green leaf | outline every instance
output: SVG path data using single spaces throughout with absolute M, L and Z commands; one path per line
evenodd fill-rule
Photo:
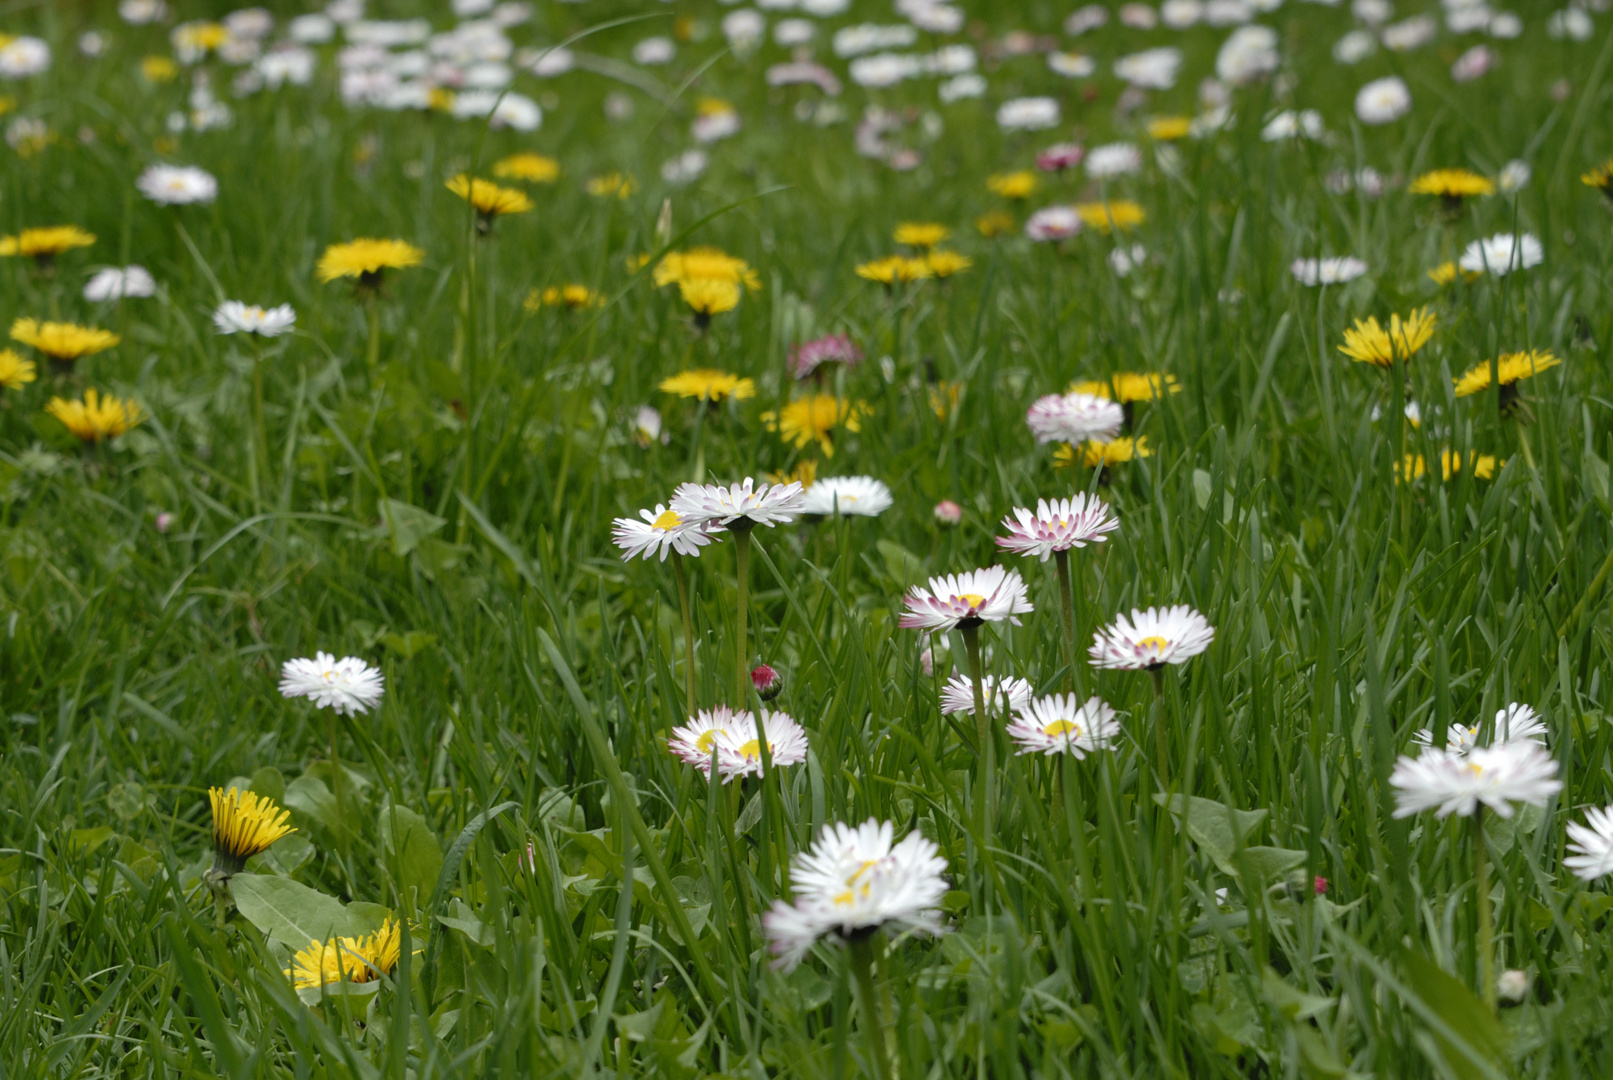
M 422 631 L 411 631 L 403 634 L 392 632 L 381 635 L 380 640 L 387 648 L 406 659 L 412 659 L 417 653 L 435 643 L 438 635 Z
M 379 535 L 390 536 L 394 553 L 399 556 L 406 556 L 426 537 L 442 529 L 446 520 L 410 504 L 391 499 L 382 499 L 379 504 L 383 525 Z
M 472 943 L 483 946 L 491 946 L 495 940 L 493 928 L 477 918 L 472 910 L 460 900 L 456 898 L 449 904 L 449 913 L 437 916 L 437 921 L 443 925 L 459 931 L 467 937 Z
M 1401 963 L 1409 987 L 1442 1024 L 1444 1032 L 1431 1023 L 1430 1035 L 1439 1055 L 1452 1073 L 1463 1080 L 1484 1080 L 1506 1072 L 1508 1038 L 1504 1029 L 1479 999 L 1459 980 L 1441 969 L 1428 957 L 1408 949 L 1402 952 Z
M 1335 999 L 1307 993 L 1292 986 L 1268 966 L 1262 973 L 1262 991 L 1267 1000 L 1274 1009 L 1293 1020 L 1304 1020 L 1317 1016 L 1338 1004 Z
M 312 940 L 324 941 L 333 936 L 352 934 L 349 913 L 339 900 L 286 877 L 240 873 L 231 878 L 231 894 L 241 915 L 267 936 L 295 949 L 305 948 Z
M 1238 870 L 1233 861 L 1233 854 L 1237 847 L 1247 843 L 1267 815 L 1268 810 L 1239 811 L 1208 799 L 1180 795 L 1168 796 L 1154 795 L 1155 802 L 1162 806 L 1168 806 L 1179 827 L 1184 827 L 1187 834 L 1212 860 L 1221 871 L 1231 877 L 1238 877 Z
M 413 891 L 416 903 L 430 895 L 442 868 L 443 856 L 439 842 L 422 816 L 409 808 L 388 803 L 379 812 L 379 836 L 388 867 L 392 870 L 400 895 L 407 898 Z
M 1240 878 L 1245 894 L 1249 895 L 1264 889 L 1271 883 L 1305 864 L 1309 854 L 1305 851 L 1264 846 L 1245 847 L 1237 862 L 1241 871 Z
M 923 580 L 924 576 L 924 561 L 901 545 L 889 540 L 880 539 L 876 541 L 876 547 L 883 558 L 887 572 L 898 585 L 905 587 Z

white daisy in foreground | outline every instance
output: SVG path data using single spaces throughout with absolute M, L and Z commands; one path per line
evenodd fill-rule
M 884 482 L 868 476 L 825 477 L 806 489 L 800 512 L 805 515 L 877 516 L 893 505 L 892 493 Z
M 353 715 L 366 713 L 378 704 L 384 692 L 383 677 L 379 669 L 370 667 L 361 658 L 345 657 L 339 660 L 329 654 L 317 652 L 315 657 L 289 660 L 283 664 L 279 690 L 285 698 L 304 697 L 312 701 L 316 708 L 333 708 L 337 714 Z
M 1369 268 L 1365 262 L 1352 256 L 1322 258 L 1303 258 L 1295 260 L 1290 267 L 1291 274 L 1303 285 L 1310 286 L 1346 283 L 1362 276 Z
M 613 521 L 612 540 L 624 553 L 621 560 L 627 562 L 638 556 L 647 560 L 658 553 L 661 562 L 665 562 L 669 551 L 698 558 L 700 548 L 719 538 L 704 527 L 690 524 L 663 504 L 657 504 L 653 510 L 639 510 L 641 520 L 618 518 Z
M 1019 745 L 1018 754 L 1039 753 L 1047 754 L 1068 753 L 1079 761 L 1089 753 L 1109 748 L 1121 733 L 1114 710 L 1095 695 L 1082 704 L 1075 695 L 1054 694 L 1034 701 L 1019 710 L 1007 727 L 1007 734 Z
M 1544 743 L 1547 732 L 1545 725 L 1529 705 L 1518 703 L 1512 703 L 1495 714 L 1493 733 L 1489 746 L 1512 741 L 1531 740 Z M 1460 754 L 1468 753 L 1476 747 L 1482 725 L 1477 723 L 1470 726 L 1452 722 L 1447 728 L 1445 750 Z M 1415 731 L 1414 740 L 1419 746 L 1431 747 L 1433 742 L 1432 729 L 1422 728 Z
M 19 79 L 42 73 L 50 68 L 51 52 L 47 42 L 37 37 L 25 35 L 8 39 L 0 49 L 0 78 Z
M 1514 270 L 1531 268 L 1543 262 L 1543 248 L 1538 238 L 1529 232 L 1518 235 L 1499 233 L 1490 237 L 1472 242 L 1467 245 L 1459 261 L 1460 268 L 1471 273 L 1489 273 L 1499 276 L 1504 276 Z
M 675 490 L 670 508 L 688 523 L 703 525 L 713 523 L 732 529 L 791 522 L 801 512 L 805 499 L 803 487 L 799 482 L 778 485 L 758 484 L 750 477 L 731 486 L 683 483 Z
M 989 712 L 999 713 L 1005 700 L 1011 711 L 1020 710 L 1028 706 L 1034 698 L 1034 689 L 1027 680 L 1012 677 L 1002 680 L 988 674 L 982 681 L 982 694 Z M 972 681 L 956 674 L 950 677 L 940 693 L 941 713 L 947 715 L 961 713 L 974 714 L 975 706 Z
M 1591 808 L 1586 811 L 1586 824 L 1568 823 L 1567 828 L 1569 839 L 1568 849 L 1576 854 L 1564 858 L 1564 864 L 1581 879 L 1590 881 L 1613 873 L 1613 807 Z
M 726 706 L 718 706 L 710 710 L 701 710 L 685 724 L 674 728 L 668 742 L 668 750 L 687 764 L 697 767 L 709 775 L 712 750 L 717 739 L 733 732 L 742 730 L 741 721 L 754 733 L 754 723 L 748 711 L 737 712 Z
M 1504 818 L 1511 818 L 1515 804 L 1544 805 L 1561 787 L 1557 763 L 1540 743 L 1527 740 L 1477 748 L 1467 754 L 1427 749 L 1416 759 L 1402 755 L 1390 777 L 1396 800 L 1395 818 L 1404 818 L 1426 810 L 1434 810 L 1437 817 L 1473 815 L 1482 803 Z
M 1355 100 L 1356 114 L 1362 123 L 1370 125 L 1383 125 L 1399 119 L 1407 114 L 1413 105 L 1410 92 L 1405 82 L 1397 76 L 1390 76 L 1372 81 L 1361 88 Z
M 737 714 L 731 724 L 715 738 L 719 774 L 724 784 L 738 777 L 762 774 L 761 744 L 758 738 L 754 714 L 744 711 Z M 793 766 L 805 762 L 808 746 L 807 737 L 803 728 L 787 714 L 764 710 L 761 714 L 762 728 L 773 767 Z
M 210 203 L 217 199 L 217 178 L 197 167 L 160 165 L 149 166 L 136 181 L 137 188 L 149 199 L 161 205 L 180 205 Z
M 246 333 L 268 338 L 279 336 L 291 331 L 295 328 L 296 314 L 290 304 L 284 304 L 268 309 L 258 305 L 251 305 L 232 300 L 223 302 L 216 310 L 212 319 L 218 334 Z
M 1081 493 L 1070 499 L 1039 500 L 1035 512 L 1023 507 L 1014 508 L 1012 516 L 1004 518 L 1002 524 L 1010 535 L 995 538 L 999 547 L 1026 557 L 1036 557 L 1044 563 L 1054 553 L 1105 541 L 1107 533 L 1118 528 L 1118 520 L 1110 515 L 1108 506 L 1100 500 Z
M 900 627 L 942 630 L 977 627 L 983 622 L 1008 620 L 1019 626 L 1018 614 L 1033 611 L 1024 581 L 1017 572 L 994 566 L 965 573 L 931 578 L 928 589 L 914 585 L 903 599 L 908 611 L 899 618 Z
M 842 940 L 865 939 L 869 933 L 890 924 L 934 935 L 942 931 L 938 906 L 946 892 L 946 860 L 939 857 L 937 845 L 915 831 L 893 845 L 893 824 L 872 819 L 855 828 L 840 824 L 825 827 L 809 853 L 797 857 L 792 875 L 795 903 L 777 902 L 761 919 L 778 967 L 792 971 L 820 938 L 832 933 Z
M 1185 604 L 1167 608 L 1132 609 L 1130 617 L 1118 614 L 1113 624 L 1097 633 L 1089 650 L 1091 664 L 1099 668 L 1127 670 L 1157 669 L 1166 664 L 1181 664 L 1205 651 L 1211 643 L 1215 632 L 1203 615 Z
M 1027 411 L 1026 422 L 1039 443 L 1058 442 L 1078 444 L 1091 440 L 1106 442 L 1114 438 L 1124 424 L 1125 416 L 1122 406 L 1106 398 L 1080 392 L 1053 394 L 1038 399 Z
M 83 291 L 84 298 L 92 302 L 104 302 L 126 298 L 141 298 L 154 296 L 156 286 L 152 276 L 143 266 L 132 265 L 122 268 L 105 268 L 95 273 L 86 284 Z

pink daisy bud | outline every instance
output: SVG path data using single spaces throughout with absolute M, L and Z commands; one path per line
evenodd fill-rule
M 937 523 L 943 526 L 956 526 L 960 524 L 962 519 L 962 507 L 957 503 L 951 500 L 943 500 L 934 507 L 934 516 Z
M 173 515 L 169 512 L 164 511 L 157 514 L 155 521 L 155 526 L 160 533 L 166 534 L 172 526 L 173 522 Z
M 770 701 L 779 695 L 783 688 L 783 678 L 777 671 L 767 664 L 763 663 L 754 668 L 750 674 L 753 685 L 760 698 L 764 701 Z

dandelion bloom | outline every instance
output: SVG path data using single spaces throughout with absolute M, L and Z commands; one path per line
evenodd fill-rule
M 1055 442 L 1076 443 L 1094 439 L 1103 440 L 1113 438 L 1123 426 L 1125 415 L 1120 405 L 1099 396 L 1077 392 L 1073 393 L 1047 395 L 1037 400 L 1027 411 L 1027 423 L 1039 443 Z
M 530 312 L 537 312 L 546 307 L 561 307 L 572 310 L 590 307 L 603 307 L 606 303 L 605 296 L 580 283 L 569 283 L 562 286 L 550 286 L 541 290 L 533 289 L 523 301 L 523 308 Z
M 1500 385 L 1505 388 L 1545 370 L 1559 365 L 1562 361 L 1552 353 L 1539 350 L 1502 354 L 1497 361 Z M 1489 362 L 1482 362 L 1455 379 L 1455 397 L 1466 397 L 1488 389 L 1491 384 L 1491 366 Z
M 1205 651 L 1211 643 L 1215 632 L 1203 615 L 1185 604 L 1167 608 L 1133 609 L 1129 618 L 1123 614 L 1117 616 L 1111 625 L 1095 634 L 1089 653 L 1091 665 L 1101 668 L 1127 670 L 1155 669 L 1167 664 L 1181 664 Z
M 994 174 L 988 177 L 987 182 L 988 190 L 1004 198 L 1015 200 L 1022 200 L 1029 197 L 1037 188 L 1037 178 L 1035 173 L 1030 171 L 1017 171 L 1012 173 Z
M 730 397 L 738 401 L 753 397 L 755 393 L 755 384 L 753 380 L 715 369 L 692 369 L 664 379 L 658 386 L 664 392 L 687 398 L 696 398 L 702 401 L 715 402 Z
M 690 281 L 714 281 L 744 286 L 753 291 L 761 287 L 760 279 L 756 271 L 744 260 L 726 253 L 714 247 L 703 246 L 666 254 L 658 263 L 653 272 L 653 280 L 658 287 Z
M 859 364 L 863 358 L 863 354 L 849 336 L 843 333 L 829 335 L 801 343 L 791 351 L 788 363 L 792 376 L 799 380 L 818 373 L 820 368 L 829 364 L 840 363 L 849 368 Z
M 993 566 L 958 574 L 930 578 L 927 588 L 914 585 L 903 598 L 907 611 L 900 617 L 898 625 L 904 628 L 939 630 L 976 627 L 985 622 L 1007 620 L 1019 626 L 1018 615 L 1034 610 L 1028 598 L 1026 587 L 1018 572 Z
M 626 563 L 639 555 L 646 560 L 657 554 L 663 563 L 670 551 L 697 558 L 700 548 L 721 537 L 699 526 L 689 524 L 663 504 L 657 504 L 653 510 L 639 510 L 640 520 L 619 517 L 613 521 L 612 540 L 623 551 L 622 560 Z
M 228 791 L 213 786 L 209 791 L 212 819 L 212 841 L 214 852 L 213 872 L 228 877 L 240 872 L 249 858 L 266 850 L 279 839 L 296 830 L 288 825 L 289 813 L 267 798 L 231 787 Z
M 1407 188 L 1408 193 L 1432 195 L 1459 206 L 1467 198 L 1492 195 L 1495 190 L 1494 182 L 1483 176 L 1466 169 L 1458 168 L 1432 170 L 1416 178 Z
M 15 320 L 10 329 L 11 338 L 42 353 L 54 361 L 66 363 L 113 348 L 121 341 L 120 336 L 109 331 L 70 323 L 42 322 L 30 317 L 23 317 Z
M 1571 823 L 1566 826 L 1569 839 L 1568 848 L 1573 854 L 1564 859 L 1564 865 L 1583 880 L 1590 881 L 1613 873 L 1613 807 L 1587 809 L 1585 824 Z
M 1106 234 L 1113 229 L 1131 229 L 1144 222 L 1146 214 L 1141 205 L 1129 200 L 1117 200 L 1106 202 L 1091 202 L 1077 204 L 1074 209 L 1086 225 Z
M 82 401 L 52 397 L 45 410 L 63 423 L 74 436 L 87 443 L 96 443 L 124 434 L 144 420 L 145 414 L 139 405 L 131 399 L 124 399 L 109 395 L 102 398 L 94 388 L 87 388 Z
M 1423 455 L 1407 455 L 1395 468 L 1397 483 L 1406 479 L 1417 480 L 1427 473 L 1427 464 Z M 1480 454 L 1472 456 L 1472 474 L 1479 479 L 1492 479 L 1499 464 L 1495 455 Z M 1446 449 L 1440 455 L 1442 480 L 1448 481 L 1467 464 L 1459 453 Z
M 827 477 L 806 487 L 802 511 L 804 515 L 827 516 L 831 515 L 871 517 L 878 516 L 893 505 L 893 498 L 889 487 L 881 481 L 867 476 L 849 476 L 845 477 Z
M 1610 160 L 1589 170 L 1581 176 L 1582 183 L 1599 191 L 1612 202 L 1613 200 L 1613 159 Z
M 11 348 L 0 349 L 0 387 L 13 390 L 19 389 L 24 385 L 35 381 L 37 377 L 37 367 L 33 361 L 25 359 Z
M 678 286 L 681 298 L 695 314 L 697 326 L 705 327 L 713 315 L 732 310 L 738 306 L 741 290 L 738 283 L 711 279 L 689 279 L 679 281 Z
M 974 264 L 972 259 L 957 252 L 949 250 L 932 250 L 925 255 L 923 260 L 931 275 L 940 279 L 948 278 L 969 269 Z
M 625 200 L 636 190 L 636 183 L 632 178 L 619 172 L 610 172 L 591 177 L 586 183 L 585 189 L 589 195 L 602 198 L 614 197 Z
M 1108 533 L 1119 527 L 1119 521 L 1109 514 L 1109 506 L 1095 498 L 1089 499 L 1085 493 L 1079 493 L 1071 499 L 1038 500 L 1035 512 L 1019 506 L 1001 523 L 1009 535 L 995 538 L 999 547 L 1025 557 L 1036 557 L 1043 563 L 1054 553 L 1105 541 Z
M 535 206 L 525 192 L 461 173 L 448 180 L 445 185 L 451 192 L 470 203 L 475 209 L 479 218 L 479 225 L 484 232 L 490 227 L 492 220 L 500 216 L 528 212 Z
M 1073 695 L 1056 694 L 1029 702 L 1016 710 L 1016 714 L 1007 726 L 1007 733 L 1018 746 L 1017 754 L 1041 753 L 1047 755 L 1067 753 L 1079 761 L 1089 753 L 1109 748 L 1121 733 L 1114 709 L 1095 696 L 1082 703 Z
M 138 190 L 150 200 L 161 205 L 182 205 L 210 203 L 216 199 L 218 189 L 216 177 L 197 167 L 160 165 L 148 167 L 135 182 Z
M 910 258 L 894 255 L 860 264 L 855 269 L 856 274 L 864 279 L 890 286 L 897 282 L 911 282 L 935 276 L 926 258 Z
M 1338 347 L 1339 351 L 1353 360 L 1387 368 L 1398 362 L 1405 362 L 1418 352 L 1431 337 L 1438 318 L 1425 307 L 1412 311 L 1403 321 L 1399 315 L 1391 315 L 1388 329 L 1383 328 L 1376 318 L 1356 319 L 1354 327 L 1345 330 L 1345 344 Z
M 1496 712 L 1490 745 L 1519 740 L 1544 741 L 1548 730 L 1537 714 L 1529 705 L 1514 702 Z M 1444 750 L 1457 753 L 1467 753 L 1477 747 L 1482 725 L 1478 722 L 1470 726 L 1452 722 L 1448 725 Z M 1423 727 L 1414 733 L 1414 741 L 1421 746 L 1430 748 L 1433 744 L 1433 732 Z
M 1524 740 L 1477 748 L 1466 754 L 1427 749 L 1418 757 L 1401 756 L 1388 780 L 1395 791 L 1395 818 L 1404 818 L 1426 810 L 1434 810 L 1437 817 L 1473 815 L 1483 804 L 1504 818 L 1510 818 L 1517 803 L 1542 806 L 1563 787 L 1558 777 L 1558 763 L 1539 742 Z
M 893 238 L 897 244 L 928 249 L 933 248 L 945 241 L 951 231 L 947 226 L 936 223 L 916 223 L 908 222 L 899 224 L 894 231 Z
M 1079 446 L 1082 463 L 1089 468 L 1106 467 L 1152 456 L 1152 450 L 1147 446 L 1146 437 L 1122 436 L 1107 440 L 1088 440 Z M 1070 443 L 1057 448 L 1054 453 L 1054 465 L 1059 466 L 1073 465 L 1078 448 Z
M 783 440 L 800 450 L 815 440 L 825 457 L 833 457 L 834 450 L 831 434 L 835 428 L 842 427 L 854 433 L 861 431 L 861 419 L 872 412 L 865 402 L 853 402 L 828 394 L 818 394 L 791 401 L 780 410 L 763 413 L 762 420 L 769 430 L 778 432 Z
M 1182 139 L 1190 133 L 1192 125 L 1190 118 L 1183 116 L 1154 117 L 1148 121 L 1146 128 L 1149 137 L 1157 141 L 1172 141 Z
M 1006 234 L 1013 231 L 1015 227 L 1014 217 L 1005 210 L 994 210 L 977 217 L 975 224 L 980 235 L 987 238 L 992 238 Z
M 1451 284 L 1460 274 L 1465 281 L 1473 281 L 1482 275 L 1478 271 L 1460 270 L 1454 260 L 1447 260 L 1428 271 L 1427 276 L 1438 285 L 1443 286 Z
M 1502 233 L 1469 243 L 1457 263 L 1462 270 L 1476 273 L 1487 272 L 1501 277 L 1515 270 L 1531 268 L 1543 262 L 1543 249 L 1538 238 L 1532 234 L 1526 233 L 1517 235 Z
M 356 715 L 366 713 L 377 705 L 384 693 L 384 680 L 381 672 L 355 657 L 344 657 L 340 661 L 330 654 L 318 651 L 314 659 L 291 659 L 283 664 L 279 691 L 285 698 L 304 697 L 312 701 L 316 708 L 331 708 L 339 715 Z
M 1124 406 L 1140 401 L 1156 400 L 1168 393 L 1181 393 L 1181 387 L 1176 377 L 1168 373 L 1149 372 L 1145 373 L 1121 372 L 1111 376 L 1106 380 L 1085 380 L 1073 382 L 1068 389 L 1072 392 L 1077 392 L 1117 401 Z
M 346 277 L 357 278 L 360 286 L 368 288 L 378 287 L 385 270 L 415 267 L 423 261 L 424 251 L 400 239 L 361 238 L 349 242 L 334 244 L 327 247 L 318 264 L 318 274 L 323 283 Z
M 377 931 L 366 937 L 334 937 L 326 941 L 310 940 L 308 947 L 297 952 L 291 957 L 291 966 L 283 972 L 297 989 L 314 989 L 342 983 L 364 984 L 391 975 L 399 962 L 401 951 L 401 928 L 398 922 L 388 917 Z
M 225 301 L 215 312 L 213 318 L 216 330 L 220 334 L 246 333 L 268 338 L 282 335 L 294 329 L 296 318 L 295 310 L 288 303 L 267 309 L 257 305 L 248 305 L 238 301 Z
M 1001 703 L 1005 701 L 1011 710 L 1019 710 L 1028 706 L 1034 698 L 1034 689 L 1027 680 L 1011 677 L 1002 680 L 988 674 L 982 680 L 982 696 L 989 711 L 997 712 Z M 972 715 L 975 711 L 974 687 L 972 681 L 956 674 L 949 678 L 940 693 L 941 715 L 964 713 Z
M 758 486 L 752 477 L 728 486 L 682 483 L 674 492 L 671 508 L 686 520 L 702 524 L 717 524 L 730 529 L 789 523 L 800 513 L 805 501 L 803 485 L 798 482 L 771 485 L 764 483 Z
M 76 226 L 69 225 L 25 229 L 16 235 L 0 237 L 0 256 L 20 256 L 33 258 L 42 266 L 48 266 L 56 256 L 74 248 L 89 246 L 95 242 L 95 236 Z
M 494 176 L 500 179 L 516 180 L 529 183 L 547 183 L 555 181 L 560 175 L 560 166 L 555 160 L 536 153 L 518 153 L 504 158 L 494 164 L 492 170 Z

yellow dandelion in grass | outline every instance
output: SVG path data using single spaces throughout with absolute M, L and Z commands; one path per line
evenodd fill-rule
M 551 183 L 558 179 L 561 171 L 559 163 L 553 159 L 536 153 L 524 152 L 508 156 L 495 163 L 492 170 L 494 176 L 501 179 L 514 180 L 530 183 Z
M 683 251 L 667 253 L 657 264 L 653 272 L 653 280 L 658 287 L 690 281 L 716 281 L 743 285 L 750 290 L 760 290 L 761 282 L 756 271 L 744 260 L 710 246 L 700 246 Z
M 715 369 L 691 369 L 665 379 L 659 385 L 659 389 L 666 393 L 713 403 L 730 397 L 736 400 L 750 399 L 755 393 L 755 384 L 753 380 Z
M 1613 200 L 1613 158 L 1591 169 L 1581 176 L 1582 183 L 1599 191 L 1612 202 Z
M 1517 396 L 1516 383 L 1540 372 L 1559 365 L 1562 361 L 1552 353 L 1538 350 L 1500 355 L 1497 362 L 1503 409 Z M 1456 397 L 1466 397 L 1487 390 L 1491 385 L 1491 364 L 1486 361 L 1475 366 L 1454 380 Z
M 76 226 L 67 225 L 26 229 L 14 236 L 0 237 L 0 256 L 20 256 L 34 258 L 40 269 L 49 269 L 56 256 L 74 248 L 90 246 L 96 241 L 95 236 Z
M 603 198 L 614 197 L 625 200 L 637 189 L 633 179 L 618 172 L 611 172 L 592 177 L 586 182 L 585 189 L 589 195 Z
M 330 245 L 323 254 L 318 265 L 318 275 L 324 283 L 345 277 L 357 278 L 360 288 L 378 289 L 385 270 L 410 268 L 423 262 L 424 251 L 400 239 L 361 238 L 349 242 Z
M 1037 189 L 1038 181 L 1035 173 L 1027 169 L 1009 173 L 994 174 L 988 177 L 986 182 L 988 190 L 1004 198 L 1012 200 L 1022 200 L 1028 198 Z
M 537 312 L 546 307 L 561 307 L 572 310 L 590 307 L 603 307 L 607 302 L 603 295 L 583 284 L 569 283 L 561 286 L 550 286 L 541 290 L 533 289 L 523 302 L 523 307 L 530 312 Z
M 738 304 L 741 292 L 738 282 L 698 278 L 682 280 L 678 282 L 681 297 L 694 313 L 696 325 L 702 329 L 708 326 L 713 315 L 733 310 Z
M 1146 436 L 1135 437 L 1123 436 L 1107 441 L 1090 440 L 1080 446 L 1081 460 L 1087 468 L 1106 467 L 1152 456 L 1152 451 L 1147 445 Z M 1071 444 L 1063 444 L 1055 450 L 1053 457 L 1055 466 L 1066 467 L 1073 465 L 1077 450 Z
M 934 272 L 926 259 L 894 255 L 857 265 L 855 272 L 860 277 L 889 286 L 899 282 L 911 282 L 934 276 Z
M 446 181 L 446 188 L 472 205 L 477 213 L 477 231 L 484 236 L 490 233 L 495 219 L 501 216 L 528 212 L 535 206 L 525 192 L 512 188 L 504 187 L 479 178 L 474 178 L 462 173 Z
M 1147 132 L 1149 137 L 1157 141 L 1172 141 L 1182 139 L 1190 133 L 1192 124 L 1191 118 L 1184 116 L 1154 117 L 1147 122 Z
M 962 272 L 973 266 L 973 260 L 959 253 L 948 250 L 932 250 L 923 258 L 931 274 L 937 278 L 946 278 Z
M 994 210 L 978 217 L 975 223 L 977 231 L 985 238 L 993 238 L 1011 233 L 1016 229 L 1016 222 L 1014 216 L 1003 210 Z
M 800 460 L 793 470 L 777 473 L 765 473 L 764 478 L 770 483 L 776 485 L 786 485 L 793 482 L 799 482 L 803 488 L 811 488 L 817 479 L 817 460 L 809 458 Z
M 1445 261 L 1429 271 L 1427 276 L 1437 284 L 1443 287 L 1454 282 L 1459 274 L 1466 281 L 1472 281 L 1481 276 L 1479 272 L 1459 269 L 1455 261 Z
M 1345 330 L 1345 344 L 1338 347 L 1339 351 L 1353 360 L 1387 368 L 1397 361 L 1404 362 L 1417 353 L 1431 337 L 1438 318 L 1425 307 L 1412 311 L 1403 321 L 1399 315 L 1391 315 L 1388 329 L 1380 325 L 1376 317 L 1355 320 L 1354 327 Z
M 893 234 L 894 241 L 901 245 L 928 249 L 934 248 L 946 240 L 951 231 L 947 226 L 937 223 L 924 223 L 906 222 L 898 225 Z
M 1113 229 L 1132 229 L 1146 220 L 1146 213 L 1140 205 L 1130 200 L 1116 200 L 1107 202 L 1090 202 L 1077 204 L 1075 208 L 1085 225 L 1107 234 Z
M 1118 402 L 1123 405 L 1141 401 L 1150 401 L 1162 397 L 1167 393 L 1181 393 L 1181 386 L 1173 374 L 1152 372 L 1148 373 L 1120 372 L 1105 380 L 1081 380 L 1070 383 L 1069 391 L 1089 394 Z
M 249 858 L 266 850 L 277 841 L 295 830 L 288 823 L 290 813 L 267 798 L 231 787 L 227 792 L 220 787 L 209 788 L 212 817 L 212 840 L 214 851 L 213 874 L 227 878 L 240 872 Z
M 781 410 L 762 413 L 762 421 L 768 430 L 778 432 L 783 440 L 800 449 L 815 441 L 825 457 L 833 457 L 834 448 L 831 436 L 834 429 L 841 427 L 853 433 L 861 432 L 861 421 L 872 413 L 866 402 L 850 402 L 834 395 L 819 394 L 790 401 Z
M 1453 218 L 1460 214 L 1468 198 L 1493 195 L 1495 188 L 1494 181 L 1469 170 L 1457 168 L 1432 170 L 1415 179 L 1408 187 L 1409 193 L 1437 196 L 1441 201 L 1441 206 L 1447 218 Z
M 173 45 L 181 57 L 193 57 L 200 60 L 202 54 L 209 50 L 215 50 L 229 41 L 230 35 L 226 27 L 218 22 L 208 21 L 195 21 L 181 24 L 174 28 L 171 37 Z
M 1406 480 L 1408 476 L 1413 481 L 1421 478 L 1427 473 L 1427 464 L 1424 456 L 1407 454 L 1395 469 L 1397 483 Z M 1505 461 L 1500 461 L 1493 455 L 1481 454 L 1473 457 L 1472 475 L 1479 479 L 1492 479 L 1499 465 L 1504 465 Z M 1463 469 L 1464 461 L 1459 453 L 1447 449 L 1440 452 L 1442 480 L 1448 481 Z
M 929 385 L 927 389 L 928 404 L 939 419 L 945 420 L 958 406 L 962 393 L 964 383 L 942 380 Z
M 178 65 L 169 57 L 158 55 L 147 55 L 140 62 L 140 68 L 142 76 L 147 82 L 154 84 L 161 84 L 169 82 L 176 78 L 179 72 Z
M 297 989 L 317 989 L 327 985 L 343 983 L 367 983 L 392 974 L 400 960 L 402 943 L 401 924 L 388 917 L 376 932 L 366 937 L 335 937 L 326 941 L 310 940 L 308 947 L 295 953 L 285 974 Z
M 74 436 L 87 443 L 95 443 L 124 434 L 142 421 L 146 417 L 139 405 L 131 399 L 122 399 L 109 395 L 102 398 L 94 388 L 88 388 L 82 401 L 53 397 L 46 406 L 46 412 L 60 420 Z
M 37 379 L 37 368 L 33 361 L 25 359 L 12 349 L 0 349 L 0 387 L 13 390 L 19 389 L 24 385 Z
M 42 322 L 33 318 L 23 317 L 15 320 L 10 329 L 11 338 L 40 352 L 59 364 L 67 364 L 81 358 L 101 352 L 117 345 L 121 339 L 119 335 L 99 328 L 80 326 L 76 324 L 46 321 Z
M 0 115 L 4 115 L 14 110 L 17 105 L 17 100 L 14 96 L 8 95 L 0 96 Z

